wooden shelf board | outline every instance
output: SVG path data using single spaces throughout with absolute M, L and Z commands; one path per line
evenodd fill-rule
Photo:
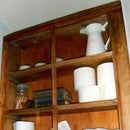
M 107 52 L 93 55 L 89 56 L 87 56 L 79 58 L 68 60 L 56 63 L 55 66 L 56 64 L 56 68 L 60 68 L 71 67 L 75 68 L 81 66 L 85 66 L 85 65 L 89 66 L 94 67 L 104 62 L 112 61 L 112 52 L 110 51 L 111 52 Z
M 84 110 L 85 111 L 92 111 L 108 109 L 109 110 L 113 109 L 117 109 L 118 104 L 117 100 L 106 100 L 102 101 L 97 101 L 93 102 L 81 103 L 75 104 L 63 105 L 52 107 L 45 107 L 35 108 L 25 109 L 13 110 L 9 110 L 6 112 L 8 117 L 19 116 L 19 117 L 23 116 L 32 115 L 40 114 L 40 115 L 44 114 L 46 115 L 52 113 L 53 109 L 55 109 L 59 112 L 57 113 L 65 113 L 80 112 Z
M 51 71 L 52 67 L 52 64 L 49 64 L 45 66 L 40 66 L 35 68 L 25 69 L 27 70 L 22 70 L 14 72 L 10 72 L 9 74 L 11 81 L 14 80 L 28 80 L 28 78 L 37 77 L 41 76 L 40 75 L 44 76 L 45 75 L 46 76 L 49 71 Z M 43 72 L 47 72 L 47 73 L 43 73 Z
M 41 114 L 39 113 L 43 114 L 48 115 L 46 114 L 52 113 L 52 109 L 54 108 L 50 107 L 41 107 L 39 108 L 35 108 L 21 109 L 13 110 L 9 110 L 6 112 L 8 117 L 13 116 L 21 116 L 32 115 Z
M 45 65 L 47 66 L 35 67 L 37 68 L 32 68 L 25 70 L 18 71 L 14 72 L 10 72 L 9 74 L 11 82 L 12 81 L 16 81 L 14 80 L 22 81 L 22 82 L 26 80 L 28 80 L 32 78 L 40 77 L 40 75 L 43 76 L 48 74 L 48 71 L 52 72 L 51 71 L 52 67 L 55 67 L 59 69 L 62 69 L 67 67 L 74 68 L 82 66 L 86 66 L 86 65 L 88 66 L 95 67 L 100 64 L 104 62 L 112 61 L 112 52 L 104 52 L 106 53 L 97 54 L 89 56 L 87 56 L 79 58 L 68 60 L 56 63 Z
M 67 105 L 57 106 L 57 109 L 59 113 L 69 113 L 73 112 L 88 111 L 93 111 L 102 110 L 106 110 L 117 109 L 118 105 L 118 104 L 117 100 L 104 100 L 100 101 L 90 102 L 85 103 L 71 104 Z

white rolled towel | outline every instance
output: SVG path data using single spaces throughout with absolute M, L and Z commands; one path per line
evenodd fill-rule
M 115 80 L 114 72 L 113 63 L 111 62 L 105 62 L 107 63 L 100 64 L 97 68 L 97 80 L 98 84 L 102 84 L 101 85 L 105 83 L 110 82 Z
M 79 102 L 87 102 L 96 101 L 100 100 L 100 94 L 99 87 L 97 85 L 93 85 L 91 86 L 84 87 L 80 89 L 79 88 L 78 94 L 79 98 Z
M 95 72 L 94 68 L 90 67 L 81 67 L 74 70 L 74 83 L 75 89 L 77 92 L 80 88 L 85 87 L 91 85 L 95 85 L 96 83 Z

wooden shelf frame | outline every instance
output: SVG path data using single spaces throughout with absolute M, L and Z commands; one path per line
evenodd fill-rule
M 56 106 L 57 110 L 59 113 L 78 112 L 83 111 L 81 110 L 88 111 L 92 111 L 105 110 L 116 109 L 118 108 L 118 104 L 117 100 L 103 100 L 92 102 L 82 103 L 74 104 L 66 105 Z
M 79 114 L 82 110 L 87 111 L 93 111 L 114 109 L 118 109 L 118 101 L 116 100 L 105 100 L 101 101 L 103 100 L 99 101 L 89 102 L 83 103 L 71 104 L 65 105 L 61 105 L 49 107 L 32 108 L 24 109 L 13 110 L 9 110 L 6 112 L 9 117 L 14 116 L 21 116 L 19 117 L 30 115 L 36 115 L 37 113 L 42 114 L 48 114 L 52 112 L 54 108 L 55 109 L 56 109 L 58 113 L 62 114 L 60 113 L 72 112 L 70 113 L 75 112 L 79 112 Z
M 24 116 L 40 114 L 51 114 L 52 118 L 52 126 L 54 130 L 57 130 L 57 118 L 59 118 L 59 114 L 65 113 L 69 112 L 71 113 L 76 112 L 87 111 L 91 111 L 93 115 L 93 111 L 102 111 L 108 109 L 111 114 L 111 109 L 116 110 L 116 115 L 118 116 L 115 120 L 117 121 L 113 122 L 111 120 L 110 124 L 117 123 L 121 130 L 126 130 L 130 129 L 130 123 L 129 125 L 130 115 L 127 113 L 130 113 L 130 104 L 128 104 L 130 97 L 130 87 L 129 89 L 130 83 L 130 76 L 129 61 L 128 57 L 126 40 L 121 11 L 120 1 L 115 3 L 109 4 L 82 12 L 74 14 L 75 15 L 65 17 L 33 27 L 9 35 L 4 38 L 3 56 L 2 69 L 2 80 L 1 85 L 2 83 L 1 96 L 1 105 L 0 109 L 1 111 L 0 118 L 2 119 L 7 116 L 16 116 L 20 117 Z M 70 25 L 79 23 L 86 19 L 90 20 L 94 18 L 101 16 L 105 14 L 109 23 L 108 31 L 112 33 L 109 33 L 111 40 L 111 51 L 113 52 L 108 52 L 92 56 L 79 58 L 68 60 L 61 62 L 55 63 L 56 53 L 55 51 L 56 41 L 54 40 L 56 36 L 55 32 L 51 32 L 51 43 L 53 43 L 53 47 L 51 47 L 51 64 L 48 65 L 21 71 L 11 72 L 9 71 L 11 70 L 8 63 L 8 59 L 10 56 L 9 51 L 10 47 L 9 44 L 12 44 L 12 41 L 17 41 L 23 38 L 48 30 L 55 31 L 60 28 Z M 101 101 L 95 102 L 83 103 L 57 106 L 56 101 L 57 97 L 55 97 L 57 93 L 56 91 L 57 87 L 57 71 L 60 71 L 65 68 L 69 69 L 69 68 L 73 69 L 81 66 L 85 66 L 90 65 L 94 67 L 101 63 L 107 61 L 113 61 L 114 65 L 114 68 L 116 72 L 116 77 L 118 92 L 118 101 L 116 100 Z M 52 107 L 42 108 L 36 108 L 16 110 L 7 110 L 8 106 L 6 106 L 7 101 L 5 97 L 6 97 L 8 93 L 7 89 L 10 89 L 8 84 L 10 84 L 9 77 L 11 77 L 11 80 L 21 80 L 26 78 L 32 75 L 36 75 L 47 71 L 51 72 L 51 76 L 55 75 L 52 80 L 53 100 Z M 0 130 L 4 130 L 3 125 L 5 122 L 6 126 L 10 125 L 10 129 L 12 124 L 8 123 L 8 121 L 0 120 Z M 13 108 L 12 103 L 10 108 Z M 100 114 L 103 116 L 106 114 Z M 73 122 L 73 126 L 74 124 L 76 122 Z M 71 121 L 74 119 L 70 119 Z M 81 127 L 79 124 L 79 128 Z M 100 121 L 100 119 L 97 120 Z
M 52 113 L 53 107 L 41 107 L 39 108 L 32 108 L 24 109 L 10 110 L 6 111 L 7 115 L 7 116 L 11 117 L 12 116 L 21 116 L 19 117 L 24 116 L 32 115 L 41 114 L 48 114 Z
M 12 81 L 24 79 L 30 77 L 36 77 L 34 76 L 38 75 L 43 72 L 47 72 L 50 71 L 51 72 L 53 65 L 51 64 L 47 64 L 49 65 L 41 66 L 37 67 L 24 70 L 17 71 L 15 72 L 11 72 L 8 74 L 11 80 Z M 46 77 L 46 73 L 44 73 L 43 76 L 45 75 Z
M 104 62 L 107 62 L 112 61 L 112 52 L 110 51 L 111 52 L 106 52 L 98 54 L 87 56 L 79 58 L 68 60 L 57 63 L 55 65 L 57 69 L 64 68 L 69 68 L 67 67 L 74 68 L 75 68 L 83 66 L 87 66 L 96 67 L 100 64 Z

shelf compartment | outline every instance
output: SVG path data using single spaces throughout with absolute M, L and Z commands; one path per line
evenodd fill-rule
M 11 72 L 9 73 L 10 79 L 11 81 L 15 81 L 16 79 L 16 83 L 18 81 L 25 82 L 33 79 L 39 77 L 43 77 L 49 75 L 51 72 L 52 66 L 50 63 L 49 65 L 37 67 L 24 70 L 17 71 L 15 72 Z
M 11 117 L 17 116 L 19 117 L 26 116 L 32 115 L 30 116 L 34 115 L 38 115 L 36 114 L 43 115 L 50 115 L 52 113 L 53 107 L 41 107 L 39 108 L 33 108 L 23 109 L 13 110 L 9 110 L 6 112 L 8 117 L 9 117 L 13 116 Z
M 100 64 L 104 62 L 107 62 L 112 61 L 112 52 L 110 51 L 111 52 L 107 52 L 93 55 L 87 56 L 81 58 L 71 59 L 73 60 L 68 60 L 57 63 L 56 64 L 56 68 L 60 69 L 61 68 L 65 68 L 69 67 L 72 68 L 76 68 L 82 66 L 86 66 L 86 65 L 88 66 L 95 67 Z
M 58 114 L 58 122 L 65 120 L 70 124 L 72 130 L 82 130 L 86 128 L 94 128 L 92 129 L 99 128 L 106 128 L 110 130 L 115 130 L 115 128 L 119 128 L 118 115 L 118 110 L 104 110 L 102 111 L 87 111 L 72 113 L 68 113 Z
M 77 113 L 85 111 L 94 111 L 105 110 L 109 110 L 113 109 L 113 110 L 117 109 L 118 105 L 118 101 L 116 100 L 105 100 L 103 101 L 98 101 L 92 102 L 82 103 L 74 104 L 66 105 L 56 106 L 56 107 L 58 111 L 58 113 L 62 114 L 63 113 L 71 113 L 75 112 Z
M 91 19 L 84 19 L 84 16 L 83 19 L 81 17 L 79 18 L 83 20 L 81 20 L 72 24 L 73 23 L 68 23 L 66 27 L 66 25 L 64 25 L 60 27 L 56 26 L 56 57 L 61 57 L 65 60 L 68 60 L 77 58 L 82 57 L 86 55 L 86 51 L 88 39 L 88 36 L 80 33 L 81 28 L 85 27 L 90 24 L 93 23 L 99 23 L 103 24 L 107 21 L 107 17 L 106 15 L 102 15 L 97 17 L 96 17 L 90 20 Z M 109 35 L 108 32 L 108 28 L 104 33 L 103 31 L 103 36 L 104 42 L 105 42 Z M 72 19 L 68 21 L 70 22 L 74 21 Z M 96 42 L 95 44 L 97 44 Z M 63 48 L 65 49 L 62 49 Z

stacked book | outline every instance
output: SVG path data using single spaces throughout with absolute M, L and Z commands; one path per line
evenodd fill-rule
M 36 107 L 51 106 L 52 104 L 52 89 L 44 89 L 46 90 L 41 90 L 33 91 L 33 103 L 34 101 L 33 106 Z M 63 87 L 59 87 L 57 90 L 57 104 L 60 105 L 70 104 L 72 99 L 71 100 L 71 95 L 69 91 L 65 88 Z

